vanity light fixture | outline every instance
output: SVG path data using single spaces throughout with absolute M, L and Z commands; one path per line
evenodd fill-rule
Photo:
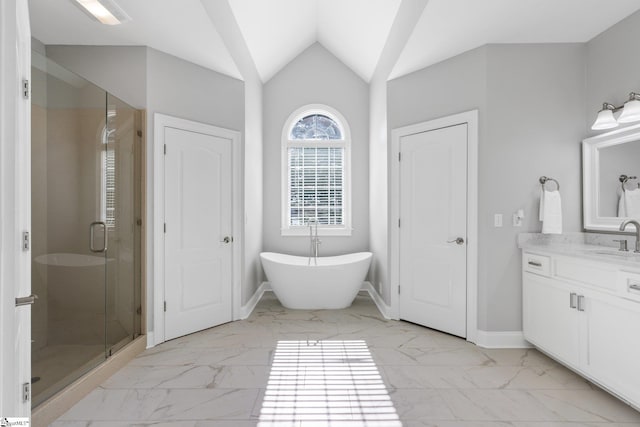
M 629 123 L 637 121 L 640 121 L 640 94 L 633 92 L 629 93 L 629 99 L 623 106 L 617 107 L 609 103 L 604 103 L 602 108 L 599 112 L 595 121 L 591 128 L 593 130 L 599 130 L 610 129 L 616 127 L 622 123 Z M 617 119 L 614 117 L 613 113 L 619 111 L 623 111 Z
M 631 92 L 629 99 L 624 105 L 623 111 L 618 119 L 618 123 L 628 123 L 638 121 L 640 121 L 640 94 L 635 93 Z
M 130 16 L 118 5 L 112 0 L 70 0 L 86 14 L 93 19 L 105 25 L 117 25 L 131 20 Z

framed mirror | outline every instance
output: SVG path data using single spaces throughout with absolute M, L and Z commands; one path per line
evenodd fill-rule
M 640 124 L 595 136 L 582 141 L 583 162 L 583 213 L 585 230 L 610 231 L 619 231 L 619 226 L 625 218 L 640 219 Z

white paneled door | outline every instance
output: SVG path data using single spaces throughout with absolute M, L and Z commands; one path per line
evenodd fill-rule
M 232 320 L 232 164 L 231 159 L 232 139 L 180 129 L 164 127 L 164 140 L 166 145 L 164 186 L 165 190 L 165 307 L 165 340 L 171 339 L 224 323 Z
M 405 320 L 466 338 L 467 288 L 466 277 L 467 255 L 467 123 L 400 137 L 400 144 L 400 260 L 399 264 L 400 294 L 400 317 Z

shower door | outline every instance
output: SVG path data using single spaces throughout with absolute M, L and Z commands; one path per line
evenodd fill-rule
M 112 354 L 139 334 L 139 225 L 139 171 L 135 148 L 139 138 L 139 112 L 99 88 L 35 52 L 32 63 L 32 288 L 39 297 L 32 309 L 32 373 L 33 407 L 37 406 L 103 362 Z
M 134 339 L 140 332 L 140 234 L 141 224 L 139 163 L 140 165 L 141 119 L 140 112 L 112 95 L 107 93 L 107 134 L 103 142 L 101 179 L 101 199 L 104 207 L 100 217 L 105 221 L 108 231 L 108 258 L 106 274 L 106 351 L 108 357 Z

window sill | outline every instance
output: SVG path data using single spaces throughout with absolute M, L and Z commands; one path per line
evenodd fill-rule
M 318 236 L 352 236 L 352 228 L 350 227 L 332 228 L 318 227 Z M 310 233 L 308 225 L 303 227 L 287 228 L 281 229 L 281 236 L 297 236 L 308 237 Z M 315 227 L 314 232 L 315 234 Z

